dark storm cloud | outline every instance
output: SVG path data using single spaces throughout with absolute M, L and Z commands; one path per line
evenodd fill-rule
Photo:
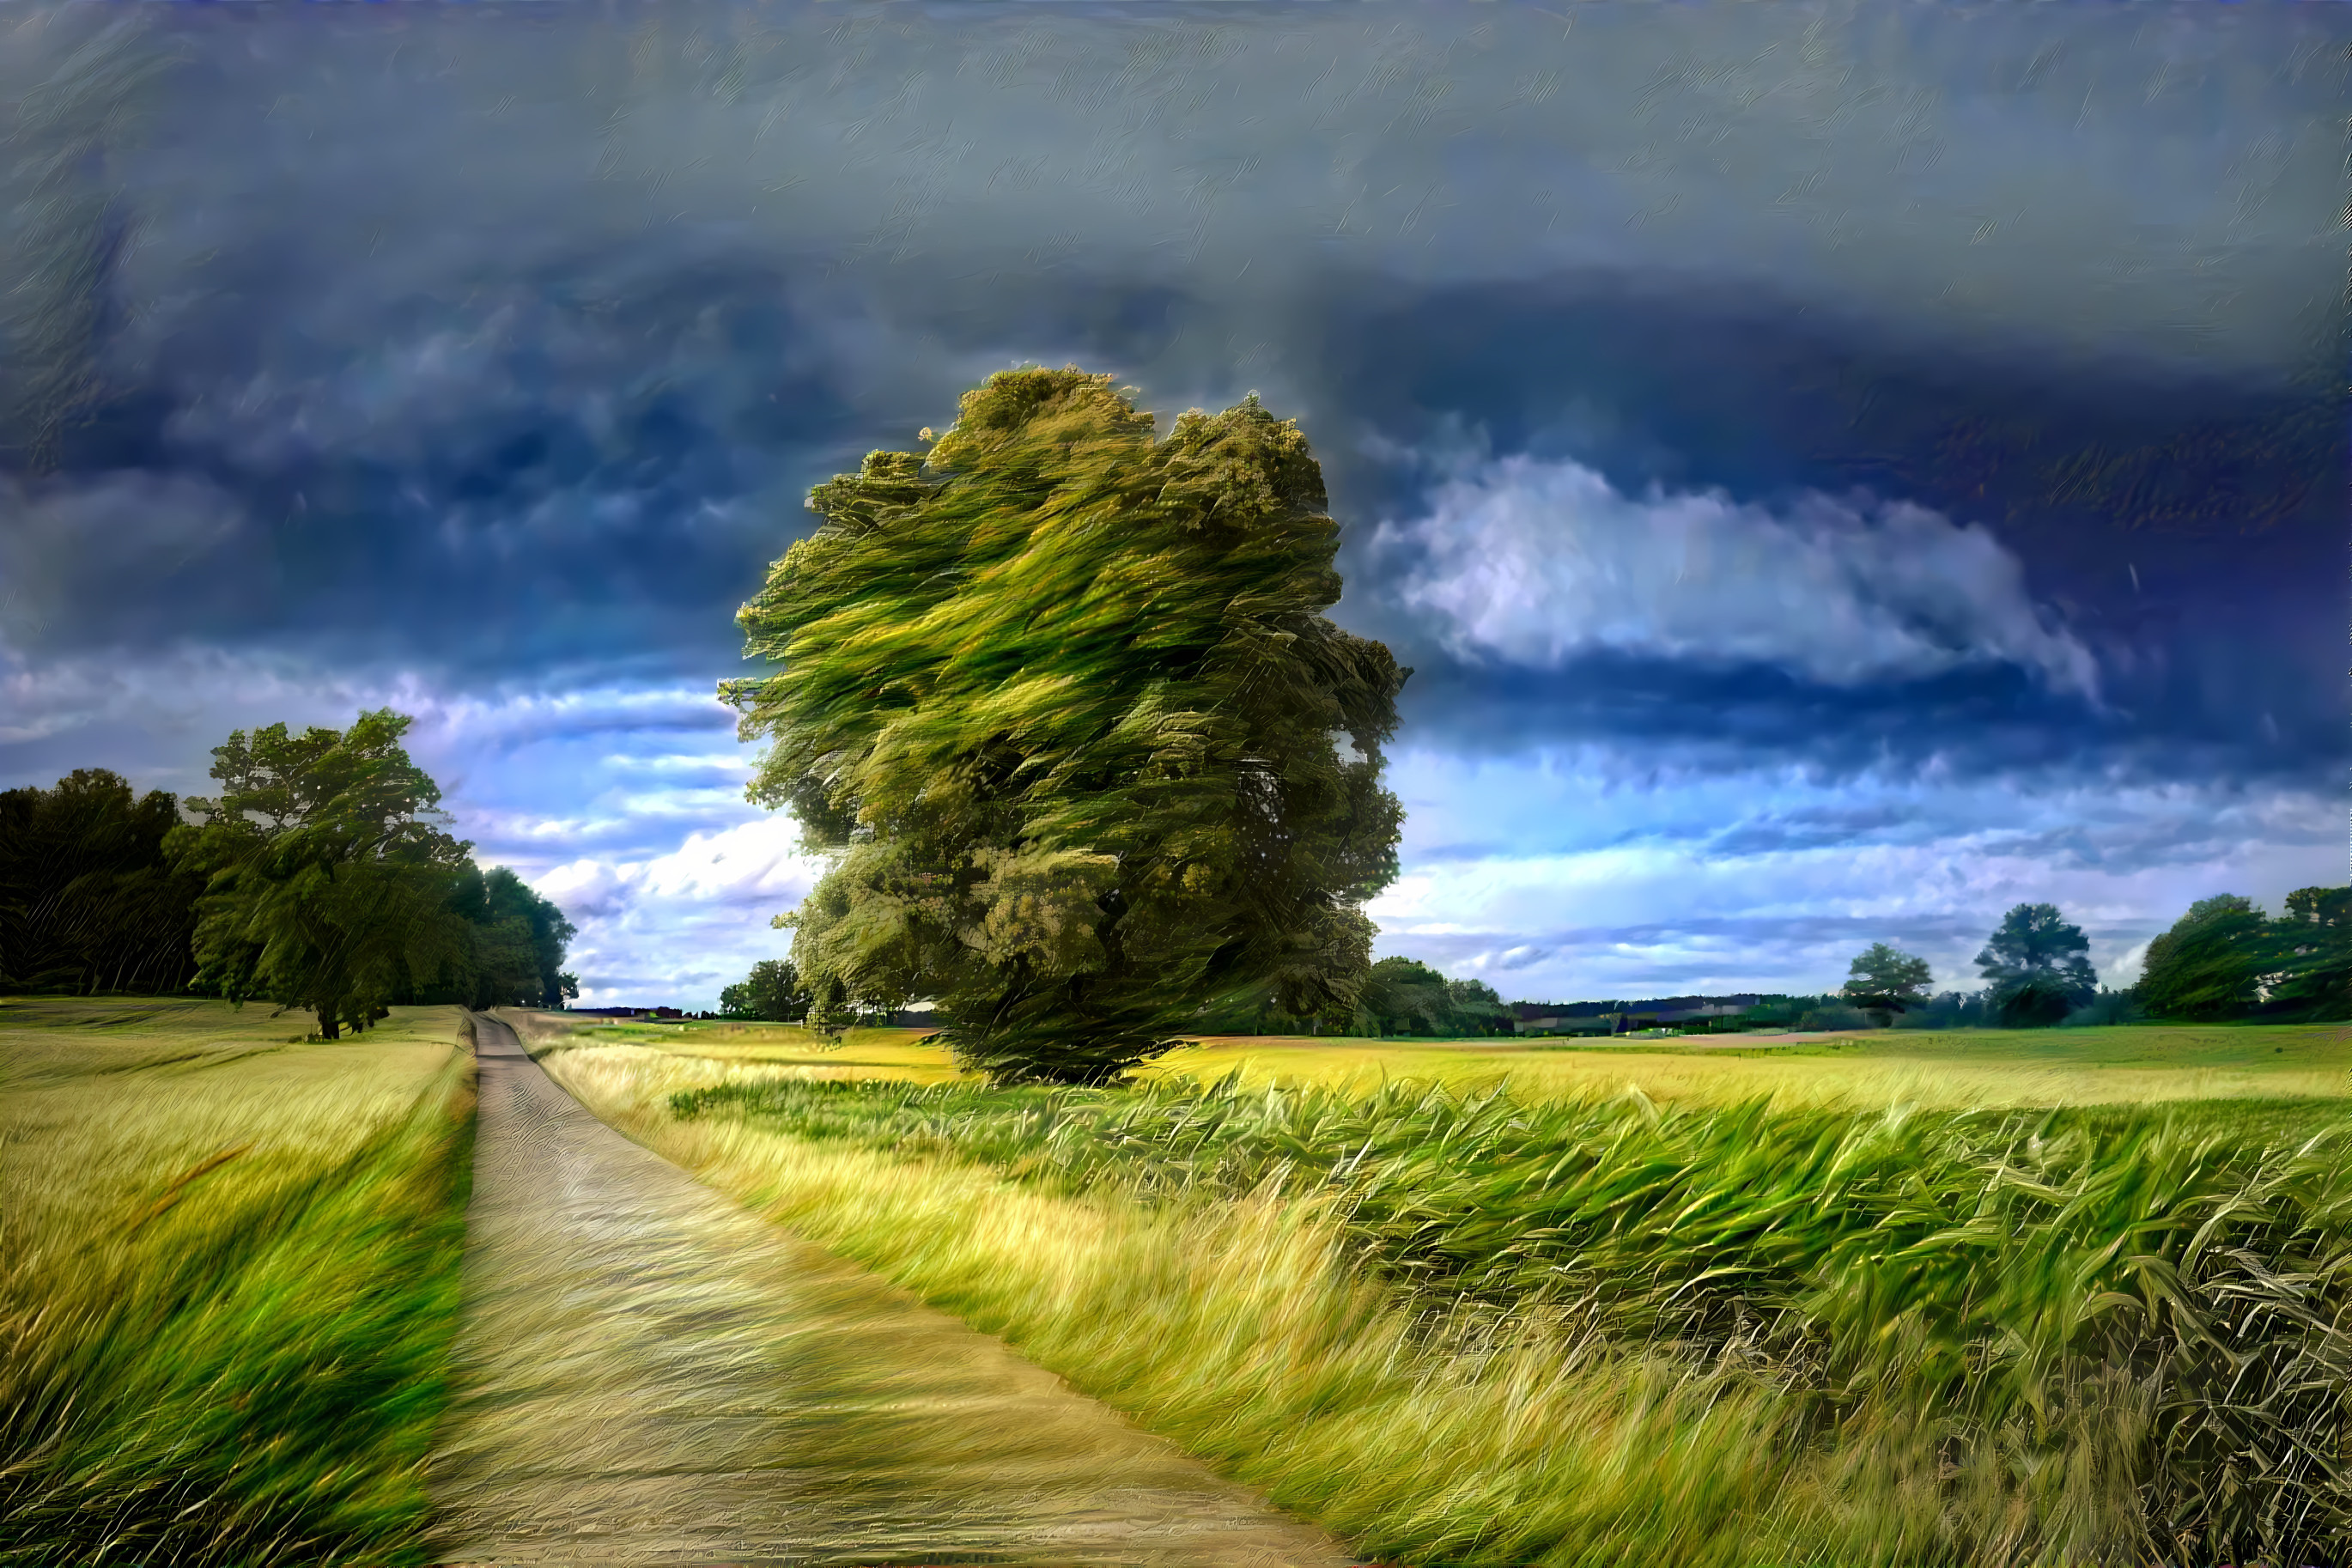
M 2017 13 L 1779 7 L 1420 13 L 1258 8 L 832 11 L 678 6 L 606 10 L 169 11 L 130 52 L 78 54 L 89 31 L 19 19 L 15 72 L 58 83 L 15 131 L 68 174 L 16 174 L 16 335 L 44 354 L 16 396 L 0 633 L 41 662 L 195 642 L 471 686 L 702 679 L 731 671 L 734 608 L 796 530 L 807 485 L 949 415 L 955 393 L 1016 357 L 1114 370 L 1163 412 L 1259 388 L 1317 440 L 1350 532 L 1349 621 L 1395 637 L 1419 668 L 1406 707 L 1415 731 L 1475 748 L 1597 734 L 1728 757 L 1793 751 L 1834 770 L 1898 760 L 2062 769 L 2093 748 L 2158 766 L 2314 772 L 2341 750 L 2332 667 L 2342 541 L 2320 522 L 2339 441 L 2314 372 L 2336 311 L 2335 18 L 2315 11 Z M 2068 688 L 2003 600 L 1962 627 L 2011 626 L 1971 663 L 1825 682 L 1818 664 L 1584 652 L 1546 668 L 1460 657 L 1397 594 L 1409 563 L 1371 553 L 1372 524 L 1426 513 L 1435 470 L 1393 458 L 1453 442 L 1586 465 L 1627 495 L 1647 482 L 1771 510 L 1853 489 L 1990 531 L 2045 630 L 2096 659 L 2098 701 Z M 88 384 L 76 418 L 36 442 L 26 409 Z M 176 63 L 137 90 L 138 49 Z
M 1826 765 L 1847 770 L 1885 756 L 1949 759 L 1980 768 L 2053 763 L 2079 749 L 2161 773 L 2236 767 L 2315 779 L 2343 760 L 2343 690 L 2333 671 L 2343 604 L 2337 489 L 2344 448 L 2337 401 L 2315 376 L 2263 389 L 2198 376 L 1985 356 L 1980 345 L 1934 344 L 1838 324 L 1790 300 L 1732 303 L 1702 288 L 1667 299 L 1619 280 L 1432 294 L 1363 313 L 1349 331 L 1333 333 L 1332 379 L 1358 389 L 1356 419 L 1378 461 L 1344 476 L 1342 502 L 1381 518 L 1427 518 L 1433 492 L 1462 469 L 1491 470 L 1518 453 L 1590 468 L 1629 498 L 1654 485 L 1671 498 L 1725 492 L 1759 510 L 1787 511 L 1802 498 L 1854 493 L 1929 509 L 1958 529 L 1979 528 L 2015 561 L 2043 620 L 2097 660 L 2100 702 L 2080 704 L 2020 677 L 2032 658 L 1920 682 L 1897 670 L 1875 688 L 1791 679 L 1801 668 L 1749 668 L 1718 657 L 1648 670 L 1602 658 L 1580 669 L 1491 669 L 1462 663 L 1380 584 L 1412 564 L 1356 541 L 1351 580 L 1374 589 L 1360 614 L 1422 668 L 1407 708 L 1464 744 L 1511 747 L 1534 738 L 1616 731 L 1748 747 L 1773 731 L 1808 735 Z M 1558 558 L 1592 519 L 1561 517 Z

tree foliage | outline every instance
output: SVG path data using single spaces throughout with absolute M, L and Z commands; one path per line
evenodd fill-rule
M 2313 887 L 2289 893 L 2282 915 L 2273 921 L 2242 895 L 2224 894 L 2199 900 L 2167 931 L 2150 942 L 2137 994 L 2149 1013 L 2164 1017 L 2207 1022 L 2250 1016 L 2288 1016 L 2324 1021 L 2352 1016 L 2352 889 Z
M 2287 894 L 2282 915 L 2272 924 L 2270 959 L 2273 968 L 2265 977 L 2265 1009 L 2314 1021 L 2352 1020 L 2352 887 L 2312 886 Z
M 198 883 L 173 869 L 163 850 L 165 838 L 179 818 L 174 798 L 163 791 L 136 796 L 128 782 L 108 770 L 76 770 L 51 789 L 30 787 L 0 792 L 0 989 L 16 992 L 154 994 L 180 991 L 194 972 L 190 945 Z
M 173 827 L 164 846 L 176 866 L 203 883 L 194 939 L 197 984 L 239 1002 L 258 997 L 314 1011 L 323 1037 L 367 1025 L 394 1001 L 448 999 L 484 1005 L 515 1002 L 561 1004 L 562 946 L 572 931 L 559 911 L 503 868 L 484 874 L 440 824 L 438 788 L 399 743 L 412 721 L 385 710 L 362 713 L 348 731 L 313 726 L 296 735 L 282 723 L 234 734 L 213 752 L 220 795 L 187 803 L 196 820 Z
M 1403 672 L 1382 645 L 1343 632 L 1322 615 L 1341 592 L 1320 471 L 1299 432 L 1250 400 L 1220 415 L 1184 414 L 1165 440 L 1108 379 L 1071 369 L 1002 372 L 962 398 L 958 423 L 924 456 L 883 450 L 810 494 L 823 524 L 785 553 L 742 616 L 750 653 L 781 668 L 720 689 L 741 710 L 740 735 L 770 742 L 750 795 L 793 813 L 833 866 L 796 915 L 793 956 L 820 1010 L 934 997 L 960 1059 L 1001 1079 L 1103 1080 L 1165 1048 L 1202 1004 L 1272 984 L 1282 1010 L 1299 1017 L 1351 1008 L 1368 966 L 1371 926 L 1358 906 L 1393 878 L 1401 808 L 1380 779 Z
M 1927 961 L 1895 949 L 1884 942 L 1875 942 L 1850 963 L 1850 977 L 1842 987 L 1842 994 L 1854 1008 L 1879 1016 L 1876 1021 L 1885 1024 L 1888 1015 L 1903 1013 L 1926 1002 L 1933 976 Z
M 2174 926 L 2150 942 L 2138 988 L 2144 1005 L 2158 1016 L 2203 1021 L 2242 1016 L 2254 1003 L 2258 979 L 2266 966 L 2266 923 L 2262 912 L 2242 896 L 2226 894 L 2198 900 Z
M 2055 1024 L 2095 997 L 2099 986 L 2087 960 L 2088 942 L 2078 928 L 2065 921 L 2055 905 L 2021 903 L 2011 908 L 1975 960 L 1987 984 L 1986 1003 L 2004 1027 L 2029 1027 Z
M 452 998 L 478 1008 L 500 1005 L 561 1007 L 566 995 L 577 995 L 577 982 L 561 970 L 569 941 L 576 931 L 559 908 L 535 892 L 512 870 L 500 867 L 481 872 L 469 862 L 454 874 L 450 906 L 469 926 L 469 962 Z
M 719 1012 L 723 1017 L 767 1022 L 797 1022 L 808 1016 L 812 998 L 790 960 L 764 960 L 754 963 L 746 981 L 721 990 Z

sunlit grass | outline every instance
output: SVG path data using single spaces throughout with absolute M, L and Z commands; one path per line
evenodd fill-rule
M 1549 1039 L 1435 1042 L 1245 1038 L 1211 1039 L 1172 1053 L 1147 1069 L 1146 1078 L 1213 1080 L 1237 1070 L 1247 1082 L 1370 1088 L 1384 1080 L 1435 1081 L 1467 1088 L 1507 1081 L 1517 1092 L 1546 1098 L 1606 1096 L 1634 1088 L 1660 1103 L 1727 1104 L 1764 1097 L 1779 1104 L 1876 1108 L 1895 1102 L 1954 1109 L 2291 1097 L 2352 1099 L 2352 1031 L 2339 1025 L 2214 1027 L 2147 1026 L 2081 1030 L 1880 1031 L 1766 1045 L 1727 1035 L 1630 1045 Z
M 1177 1058 L 1153 1085 L 1108 1093 L 824 1086 L 796 1067 L 624 1047 L 564 1052 L 551 1065 L 601 1112 L 720 1185 L 1019 1344 L 1076 1383 L 1381 1555 L 1415 1563 L 1927 1563 L 2145 1559 L 2166 1533 L 2226 1520 L 2242 1547 L 2282 1498 L 2322 1508 L 2321 1552 L 2345 1545 L 2342 1408 L 2352 1316 L 2352 1193 L 2342 1174 L 2345 1097 L 2333 1031 L 2222 1030 L 2053 1040 L 2048 1034 L 1890 1038 L 1774 1058 L 1318 1043 L 1219 1045 Z M 1339 1090 L 1200 1092 L 1198 1061 L 1266 1052 L 1334 1071 Z M 1680 1100 L 1602 1102 L 1572 1079 L 1522 1079 L 1496 1062 L 1604 1061 L 1616 1089 L 1626 1069 L 1690 1077 Z M 1472 1059 L 1514 1095 L 1486 1103 L 1408 1083 L 1369 1100 L 1356 1088 L 1367 1065 Z M 1946 1104 L 2074 1105 L 2054 1116 L 1925 1111 L 1921 1077 L 1957 1067 L 1978 1079 L 1941 1081 Z M 1706 1079 L 1771 1070 L 1777 1110 Z M 722 1088 L 694 1120 L 664 1114 L 667 1095 Z M 1833 1109 L 1874 1086 L 1895 1091 L 1865 1115 Z M 2242 1089 L 2230 1100 L 2172 1098 L 2221 1080 Z
M 773 1081 L 761 1069 L 618 1047 L 566 1051 L 546 1058 L 550 1070 L 602 1115 L 720 1188 L 911 1288 L 1273 1498 L 1376 1553 L 1406 1552 L 1412 1562 L 1568 1562 L 1545 1548 L 1566 1536 L 1592 1545 L 1580 1562 L 1748 1566 L 1759 1536 L 1731 1531 L 1729 1521 L 1771 1515 L 1797 1477 L 1785 1458 L 1782 1403 L 1766 1385 L 1617 1355 L 1553 1322 L 1436 1324 L 1352 1269 L 1341 1234 L 1313 1206 L 1256 1200 L 1183 1211 L 1026 1189 L 966 1165 L 919 1163 L 732 1121 L 677 1121 L 666 1111 L 667 1093 L 696 1083 Z M 1693 1452 L 1713 1456 L 1703 1468 L 1676 1462 Z
M 0 1563 L 289 1563 L 424 1562 L 428 1513 L 419 1475 L 442 1398 L 442 1364 L 455 1328 L 471 1120 L 471 1058 L 457 1044 L 456 1008 L 405 1009 L 352 1040 L 303 1043 L 310 1016 L 205 1001 L 41 1000 L 0 1003 Z
M 944 1047 L 924 1043 L 930 1031 L 903 1028 L 853 1028 L 833 1042 L 798 1025 L 695 1020 L 614 1023 L 591 1022 L 573 1016 L 510 1010 L 502 1013 L 515 1022 L 534 1054 L 593 1045 L 624 1046 L 722 1062 L 754 1063 L 797 1070 L 803 1076 L 823 1079 L 890 1079 L 917 1082 L 944 1082 L 960 1075 Z
M 1517 1093 L 1544 1098 L 1612 1097 L 1632 1088 L 1662 1103 L 1730 1104 L 1764 1097 L 1779 1104 L 1875 1109 L 1897 1102 L 1951 1109 L 2137 1103 L 2177 1100 L 2352 1099 L 2352 1027 L 2326 1026 L 2137 1026 L 2074 1030 L 1875 1031 L 1808 1037 L 1717 1036 L 1629 1045 L 1543 1037 L 1440 1041 L 1290 1037 L 1208 1037 L 1145 1068 L 1141 1079 L 1212 1081 L 1237 1071 L 1245 1082 L 1373 1089 L 1384 1081 L 1427 1081 L 1472 1088 L 1507 1082 Z M 810 1079 L 948 1082 L 959 1076 L 947 1051 L 916 1029 L 852 1029 L 837 1047 L 797 1026 L 692 1021 L 653 1025 L 586 1025 L 561 1015 L 541 1015 L 540 1050 L 594 1041 L 728 1063 L 773 1066 Z

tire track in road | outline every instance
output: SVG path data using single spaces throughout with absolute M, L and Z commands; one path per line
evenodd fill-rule
M 504 1024 L 477 1018 L 481 1079 L 458 1386 L 430 1473 L 448 1564 L 839 1564 L 998 1563 L 1024 1564 L 1345 1568 L 1343 1550 L 982 1335 L 875 1276 L 759 1218 L 591 1116 L 528 1057 Z

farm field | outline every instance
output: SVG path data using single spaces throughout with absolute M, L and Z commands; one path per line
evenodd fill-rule
M 1244 1081 L 1370 1089 L 1384 1079 L 1418 1079 L 1467 1087 L 1507 1081 L 1519 1093 L 1546 1097 L 1608 1095 L 1633 1086 L 1660 1102 L 1727 1103 L 1764 1096 L 1780 1104 L 1879 1108 L 1896 1101 L 1943 1108 L 2116 1104 L 2183 1100 L 2352 1099 L 2352 1029 L 2341 1025 L 2210 1026 L 2145 1025 L 2067 1030 L 1875 1031 L 1807 1037 L 1706 1036 L 1622 1044 L 1556 1039 L 1429 1042 L 1232 1037 L 1210 1039 L 1160 1059 L 1151 1076 L 1211 1079 L 1237 1071 Z
M 1211 1081 L 1234 1072 L 1244 1081 L 1370 1089 L 1387 1080 L 1433 1081 L 1471 1089 L 1507 1081 L 1516 1092 L 1548 1098 L 1615 1095 L 1633 1086 L 1659 1102 L 1726 1103 L 1763 1097 L 1780 1104 L 1879 1108 L 1897 1101 L 1947 1109 L 2138 1103 L 2167 1100 L 2352 1100 L 2352 1026 L 2136 1026 L 2064 1030 L 1879 1031 L 1810 1036 L 1705 1036 L 1622 1044 L 1546 1037 L 1450 1041 L 1287 1037 L 1208 1037 L 1159 1059 L 1139 1075 L 1147 1081 Z M 780 1069 L 812 1078 L 945 1083 L 958 1077 L 947 1052 L 913 1029 L 853 1029 L 833 1048 L 799 1026 L 694 1022 L 587 1026 L 548 1013 L 547 1045 L 622 1044 L 688 1058 Z
M 427 1515 L 418 1477 L 441 1400 L 442 1361 L 455 1326 L 470 1134 L 472 1068 L 457 1008 L 405 1008 L 353 1039 L 304 1043 L 310 1015 L 202 1000 L 37 998 L 0 1002 L 0 1562 L 11 1563 L 418 1562 Z
M 646 1044 L 582 1040 L 546 1017 L 530 1024 L 549 1069 L 607 1120 L 784 1224 L 882 1271 L 1382 1560 L 1426 1564 L 1986 1563 L 2334 1561 L 2352 1547 L 2341 1428 L 2352 1338 L 2352 1159 L 2343 1031 L 2243 1028 L 1876 1037 L 1759 1051 L 1228 1039 L 1179 1053 L 1128 1091 L 1002 1089 L 944 1081 L 914 1044 L 853 1039 L 836 1054 L 894 1065 L 845 1071 L 782 1033 L 698 1056 L 685 1030 Z

